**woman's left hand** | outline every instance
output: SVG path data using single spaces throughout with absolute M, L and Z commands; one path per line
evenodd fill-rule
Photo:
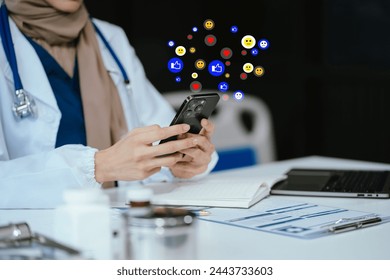
M 211 156 L 215 150 L 215 148 L 211 141 L 211 137 L 214 131 L 214 124 L 210 121 L 206 119 L 202 119 L 201 123 L 202 129 L 199 134 L 193 134 L 187 133 L 180 136 L 180 138 L 194 137 L 198 143 L 196 147 L 183 150 L 179 151 L 183 155 L 182 159 L 177 162 L 173 166 L 169 167 L 173 175 L 179 178 L 190 178 L 194 176 L 202 173 L 206 171 L 211 160 Z

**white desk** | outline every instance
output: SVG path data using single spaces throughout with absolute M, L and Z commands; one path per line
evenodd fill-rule
M 204 221 L 198 221 L 198 258 L 203 260 L 212 259 L 262 259 L 266 260 L 289 259 L 305 260 L 348 259 L 352 260 L 363 259 L 380 260 L 378 259 L 390 260 L 390 223 L 386 223 L 376 226 L 354 231 L 332 235 L 311 240 L 301 240 L 296 238 L 210 222 Z M 390 164 L 384 164 L 313 156 L 271 163 L 252 167 L 213 173 L 209 176 L 235 177 L 240 176 L 259 178 L 266 175 L 277 175 L 282 174 L 292 167 L 327 167 L 332 168 L 337 167 L 350 168 L 361 167 L 375 169 L 390 168 Z M 284 199 L 314 203 L 331 206 L 390 215 L 390 199 L 337 198 L 325 198 L 286 196 L 271 196 L 265 199 Z M 0 223 L 27 221 L 33 230 L 51 236 L 52 232 L 53 210 L 0 210 Z

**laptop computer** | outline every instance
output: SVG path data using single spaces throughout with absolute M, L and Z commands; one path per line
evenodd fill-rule
M 286 179 L 275 184 L 271 189 L 271 194 L 310 196 L 343 197 L 380 198 L 390 198 L 390 170 L 371 170 L 337 169 L 319 169 L 297 168 L 291 168 L 286 174 Z

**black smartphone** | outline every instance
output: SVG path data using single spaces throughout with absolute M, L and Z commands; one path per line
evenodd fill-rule
M 219 101 L 220 97 L 218 93 L 205 93 L 203 94 L 199 94 L 189 95 L 183 102 L 172 121 L 170 126 L 177 124 L 181 124 L 185 123 L 190 125 L 189 133 L 197 134 L 202 130 L 201 121 L 204 118 L 208 119 L 211 115 Z M 174 140 L 177 140 L 177 136 L 174 136 L 167 138 L 160 141 L 160 144 L 163 143 Z

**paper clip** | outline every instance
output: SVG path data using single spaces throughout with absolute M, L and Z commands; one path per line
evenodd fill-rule
M 370 217 L 356 218 L 348 218 L 340 219 L 333 224 L 333 225 L 329 226 L 328 231 L 334 233 L 344 232 L 346 231 L 353 230 L 369 226 L 375 225 L 381 222 L 383 220 L 379 217 L 375 217 L 369 216 Z

